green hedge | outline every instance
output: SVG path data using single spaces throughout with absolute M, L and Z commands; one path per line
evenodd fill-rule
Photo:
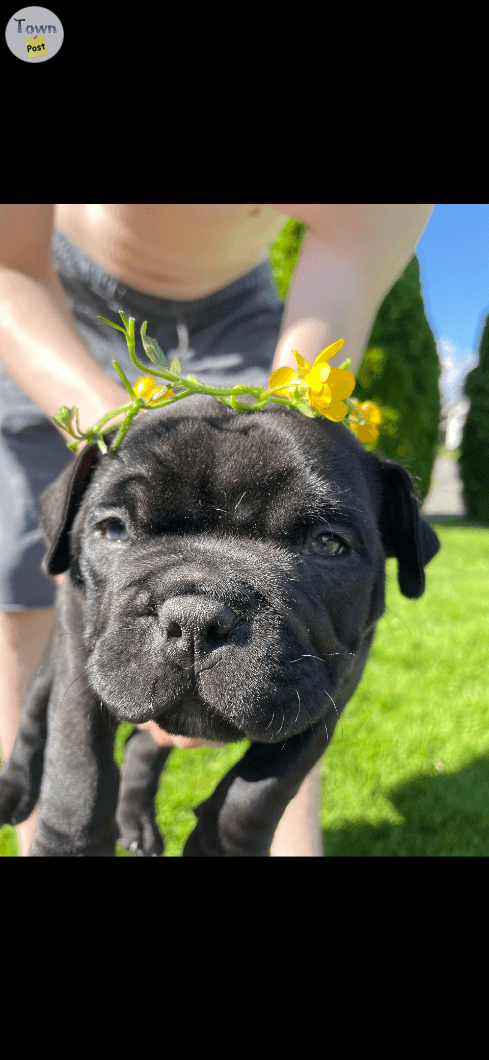
M 441 370 L 434 337 L 427 319 L 422 296 L 418 261 L 415 255 L 381 305 L 358 373 L 354 396 L 362 400 L 372 400 L 381 408 L 383 418 L 377 443 L 365 446 L 400 462 L 411 471 L 422 502 L 429 492 L 436 451 L 441 405 L 438 383 Z M 271 248 L 270 257 L 275 281 L 281 299 L 286 297 L 307 227 L 290 219 Z M 345 359 L 349 355 L 345 347 Z

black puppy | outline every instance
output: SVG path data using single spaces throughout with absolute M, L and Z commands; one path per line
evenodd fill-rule
M 210 398 L 198 396 L 138 418 L 115 455 L 102 456 L 96 446 L 84 448 L 42 496 L 38 513 L 48 546 L 43 568 L 50 576 L 70 570 L 57 594 L 57 616 L 39 670 L 30 683 L 12 756 L 0 776 L 0 823 L 19 823 L 29 815 L 41 791 L 39 818 L 30 856 L 114 856 L 116 838 L 141 856 L 157 856 L 164 849 L 155 823 L 153 799 L 168 750 L 161 750 L 147 732 L 136 729 L 127 744 L 121 782 L 112 756 L 117 723 L 154 720 L 170 733 L 223 742 L 252 741 L 248 751 L 196 812 L 198 822 L 185 847 L 184 856 L 268 856 L 273 835 L 286 807 L 331 740 L 339 716 L 360 681 L 378 620 L 384 612 L 385 559 L 397 556 L 401 592 L 415 599 L 425 590 L 424 568 L 440 548 L 436 534 L 422 518 L 408 471 L 367 451 L 343 425 L 307 417 L 279 406 L 256 413 L 238 414 Z

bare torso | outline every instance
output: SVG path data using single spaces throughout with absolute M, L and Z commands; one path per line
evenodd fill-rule
M 55 204 L 55 226 L 112 275 L 128 286 L 159 297 L 184 300 L 203 297 L 233 282 L 267 258 L 269 248 L 289 217 L 264 204 Z

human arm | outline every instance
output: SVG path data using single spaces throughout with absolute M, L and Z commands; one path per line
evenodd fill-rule
M 381 304 L 415 253 L 415 248 L 430 218 L 435 204 L 266 204 L 308 225 L 290 288 L 273 363 L 272 370 L 285 366 L 297 368 L 292 352 L 296 350 L 310 363 L 329 345 L 341 338 L 345 340 L 344 348 L 328 363 L 337 368 L 347 358 L 352 358 L 351 372 L 356 375 L 362 361 L 366 345 Z
M 80 408 L 80 426 L 84 431 L 108 413 L 128 401 L 128 395 L 124 387 L 108 377 L 97 364 L 79 336 L 65 301 L 63 290 L 52 265 L 51 242 L 54 220 L 54 204 L 0 204 L 0 359 L 9 374 L 23 391 L 49 416 L 54 416 L 62 405 Z M 64 440 L 69 441 L 66 432 L 58 429 Z

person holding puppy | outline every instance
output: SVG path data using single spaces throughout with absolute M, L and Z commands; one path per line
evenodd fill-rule
M 55 586 L 39 569 L 45 546 L 35 513 L 38 497 L 71 459 L 66 435 L 49 420 L 62 405 L 79 407 L 82 430 L 128 399 L 111 362 L 116 358 L 133 384 L 138 374 L 127 354 L 124 337 L 98 320 L 101 315 L 119 322 L 120 310 L 136 318 L 136 334 L 144 320 L 166 354 L 179 356 L 184 377 L 188 372 L 212 386 L 245 383 L 266 386 L 272 371 L 283 366 L 296 367 L 293 349 L 311 363 L 327 345 L 344 337 L 344 349 L 330 364 L 352 357 L 351 371 L 356 374 L 379 306 L 411 258 L 435 204 L 4 204 L 0 205 L 0 465 L 2 529 L 0 568 L 0 672 L 4 697 L 0 715 L 0 748 L 5 763 L 14 744 L 19 711 L 29 680 L 39 661 L 55 616 Z M 288 807 L 275 833 L 270 856 L 323 856 L 319 823 L 319 770 L 316 766 Z M 308 226 L 286 304 L 279 300 L 271 276 L 267 250 L 290 216 Z M 144 726 L 161 746 L 193 747 L 205 742 L 164 734 L 153 721 Z M 27 857 L 37 821 L 35 812 L 18 829 L 20 854 Z M 135 352 L 142 363 L 147 363 L 140 343 Z

